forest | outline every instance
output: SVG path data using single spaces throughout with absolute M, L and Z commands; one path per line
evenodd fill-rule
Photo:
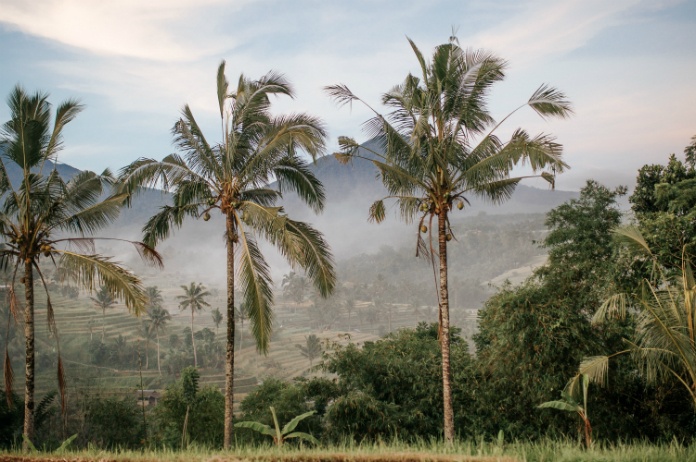
M 504 62 L 495 56 L 463 49 L 453 40 L 435 48 L 431 62 L 410 42 L 423 75 L 411 75 L 382 97 L 388 113 L 376 112 L 365 124 L 368 143 L 341 136 L 335 165 L 369 164 L 364 193 L 376 193 L 361 218 L 377 227 L 391 220 L 389 240 L 364 251 L 357 247 L 332 254 L 332 233 L 313 227 L 311 214 L 293 215 L 300 202 L 313 212 L 332 207 L 314 161 L 323 156 L 327 136 L 321 118 L 303 113 L 276 115 L 271 110 L 271 96 L 293 96 L 290 84 L 274 72 L 255 80 L 243 76 L 232 89 L 222 61 L 216 76 L 222 140 L 210 142 L 187 104 L 172 129 L 177 152 L 162 159 L 140 158 L 115 173 L 73 170 L 58 161 L 63 129 L 84 109 L 75 99 L 52 107 L 47 94 L 14 87 L 7 101 L 12 115 L 0 132 L 0 256 L 3 381 L 0 409 L 0 447 L 7 451 L 122 450 L 237 450 L 274 445 L 301 449 L 390 443 L 418 447 L 432 441 L 448 449 L 471 441 L 502 452 L 507 444 L 562 444 L 588 451 L 622 444 L 675 445 L 674 461 L 688 452 L 696 426 L 696 286 L 692 258 L 696 250 L 696 135 L 679 156 L 665 153 L 665 164 L 644 165 L 636 174 L 635 188 L 610 188 L 590 179 L 580 191 L 544 213 L 477 214 L 474 198 L 498 205 L 512 198 L 519 183 L 532 175 L 553 185 L 569 166 L 562 159 L 562 146 L 549 134 L 531 135 L 519 127 L 503 142 L 486 104 L 490 89 L 504 78 Z M 542 84 L 522 106 L 546 119 L 572 117 L 572 105 L 561 91 Z M 339 105 L 367 104 L 343 84 L 326 87 L 327 95 Z M 522 163 L 533 171 L 516 176 Z M 513 450 L 511 457 L 536 458 Z

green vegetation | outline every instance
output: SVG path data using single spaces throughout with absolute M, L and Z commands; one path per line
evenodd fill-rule
M 166 189 L 174 188 L 173 205 L 163 207 L 144 227 L 145 241 L 153 246 L 169 236 L 172 227 L 180 227 L 185 217 L 211 219 L 210 211 L 218 210 L 225 217 L 225 228 L 227 260 L 227 331 L 225 405 L 225 448 L 229 448 L 232 442 L 234 354 L 235 340 L 235 283 L 240 284 L 259 351 L 267 352 L 272 330 L 273 291 L 268 265 L 260 251 L 255 237 L 256 233 L 274 245 L 291 264 L 304 268 L 323 297 L 330 294 L 335 284 L 332 254 L 322 235 L 308 224 L 290 219 L 281 207 L 273 207 L 284 191 L 293 191 L 317 213 L 323 208 L 324 196 L 322 185 L 307 167 L 299 152 L 304 151 L 316 159 L 323 149 L 325 134 L 322 122 L 316 117 L 300 113 L 287 116 L 273 116 L 270 110 L 270 96 L 293 96 L 291 85 L 280 75 L 272 72 L 254 81 L 241 76 L 236 90 L 232 91 L 225 76 L 224 60 L 217 70 L 217 94 L 222 130 L 222 143 L 212 146 L 204 136 L 188 105 L 182 110 L 183 116 L 174 126 L 175 141 L 185 156 L 170 155 L 160 162 L 150 159 L 141 159 L 122 170 L 122 179 L 131 191 L 142 185 L 157 185 L 161 180 Z M 267 186 L 272 176 L 279 183 L 278 191 Z
M 74 101 L 65 102 L 52 114 L 45 94 L 28 95 L 18 86 L 10 96 L 11 120 L 3 126 L 0 144 L 0 319 L 7 320 L 0 341 L 5 346 L 3 399 L 0 403 L 0 448 L 31 451 L 26 457 L 125 460 L 469 460 L 696 460 L 696 280 L 693 267 L 696 237 L 696 136 L 685 150 L 685 162 L 672 155 L 666 165 L 644 165 L 629 200 L 634 214 L 628 218 L 618 206 L 628 188 L 609 188 L 589 179 L 578 195 L 545 214 L 497 217 L 453 213 L 478 195 L 498 202 L 508 197 L 522 178 L 510 178 L 514 166 L 525 160 L 548 181 L 565 168 L 558 145 L 547 135 L 532 137 L 518 129 L 505 144 L 494 136 L 496 125 L 485 107 L 489 89 L 503 78 L 503 63 L 492 55 L 463 51 L 453 38 L 427 62 L 411 43 L 422 70 L 383 97 L 392 113 L 369 120 L 370 149 L 343 138 L 344 158 L 369 157 L 405 219 L 417 221 L 418 252 L 429 258 L 420 266 L 399 239 L 371 254 L 357 253 L 335 265 L 326 241 L 311 225 L 289 218 L 279 201 L 291 190 L 316 213 L 324 207 L 324 187 L 300 153 L 316 158 L 325 146 L 322 121 L 306 114 L 272 115 L 270 97 L 293 95 L 289 84 L 275 72 L 253 81 L 243 77 L 231 91 L 221 65 L 216 79 L 223 141 L 210 145 L 187 106 L 173 130 L 179 152 L 160 161 L 141 159 L 125 168 L 120 179 L 84 171 L 63 180 L 55 164 L 62 129 L 82 108 Z M 146 289 L 134 272 L 103 255 L 121 250 L 98 246 L 93 233 L 107 226 L 144 185 L 172 189 L 171 201 L 145 223 L 145 243 L 126 241 L 155 263 L 161 262 L 153 248 L 189 217 L 209 222 L 217 209 L 225 223 L 226 293 L 207 281 L 208 268 L 196 283 L 150 273 Z M 571 110 L 563 94 L 543 85 L 526 104 L 542 116 L 567 116 Z M 256 240 L 267 239 L 292 266 L 275 289 L 283 292 L 276 305 L 270 265 Z M 344 86 L 329 88 L 340 102 L 361 101 Z M 12 368 L 25 366 L 25 394 L 18 393 Z M 385 219 L 385 201 L 377 200 L 369 213 L 374 221 Z M 215 306 L 210 316 L 195 316 L 196 311 Z M 92 335 L 101 313 L 102 335 Z M 23 304 L 14 286 L 24 284 Z M 35 325 L 35 317 L 46 316 L 46 325 Z
M 309 442 L 318 445 L 319 441 L 311 435 L 303 432 L 294 431 L 297 426 L 300 422 L 316 413 L 316 411 L 310 411 L 295 417 L 291 420 L 281 429 L 274 409 L 271 405 L 270 410 L 273 419 L 274 427 L 258 422 L 245 421 L 236 423 L 235 426 L 239 428 L 248 428 L 265 435 L 271 436 L 277 446 L 282 446 L 287 440 L 296 438 L 300 440 Z
M 404 82 L 383 95 L 381 102 L 392 111 L 385 116 L 372 108 L 343 85 L 327 87 L 327 92 L 340 104 L 362 103 L 374 112 L 374 117 L 366 122 L 367 132 L 379 140 L 382 152 L 372 152 L 373 157 L 365 158 L 377 166 L 388 193 L 386 198 L 375 201 L 369 211 L 370 221 L 382 222 L 386 216 L 385 200 L 396 199 L 404 221 L 417 220 L 420 233 L 428 235 L 427 241 L 418 234 L 417 253 L 432 261 L 433 271 L 439 274 L 439 330 L 442 364 L 444 434 L 447 441 L 452 442 L 455 436 L 451 383 L 450 354 L 450 317 L 448 271 L 448 242 L 455 238 L 449 219 L 455 207 L 461 210 L 469 203 L 469 197 L 476 196 L 498 203 L 510 197 L 516 186 L 525 177 L 511 177 L 514 167 L 529 164 L 533 171 L 553 184 L 555 175 L 568 167 L 561 159 L 562 147 L 549 135 L 530 136 L 525 130 L 517 129 L 506 143 L 500 140 L 495 132 L 511 114 L 496 123 L 487 106 L 490 91 L 493 85 L 503 80 L 505 64 L 502 59 L 482 51 L 465 50 L 459 47 L 456 37 L 450 37 L 450 43 L 436 47 L 431 62 L 427 62 L 419 49 L 408 39 L 421 68 L 421 75 L 408 74 Z M 522 107 L 528 106 L 542 117 L 565 117 L 571 114 L 570 104 L 563 93 L 543 84 Z M 338 139 L 346 162 L 360 156 L 359 145 L 355 140 L 343 137 Z M 438 229 L 433 239 L 434 225 Z
M 76 100 L 60 103 L 53 118 L 48 95 L 40 93 L 29 95 L 18 85 L 7 98 L 12 118 L 3 125 L 0 134 L 0 196 L 4 197 L 0 212 L 0 234 L 4 241 L 0 250 L 0 269 L 8 272 L 5 279 L 9 310 L 16 321 L 20 318 L 20 307 L 15 288 L 17 282 L 24 285 L 25 380 L 23 438 L 30 442 L 35 438 L 35 282 L 40 282 L 45 292 L 48 327 L 56 341 L 58 381 L 62 411 L 66 411 L 65 377 L 52 303 L 44 271 L 47 265 L 58 266 L 62 271 L 61 280 L 73 280 L 91 292 L 100 283 L 110 294 L 124 299 L 127 307 L 137 313 L 143 308 L 145 298 L 140 279 L 108 257 L 96 253 L 92 235 L 115 219 L 125 199 L 124 195 L 113 187 L 114 179 L 108 170 L 101 175 L 87 171 L 79 173 L 69 181 L 62 180 L 54 165 L 62 146 L 62 130 L 83 108 Z M 7 405 L 12 406 L 11 393 L 13 378 L 9 353 L 6 345 L 4 372 Z M 161 266 L 159 255 L 143 243 L 133 242 L 142 256 Z M 21 170 L 21 182 L 13 184 L 8 173 L 12 167 Z

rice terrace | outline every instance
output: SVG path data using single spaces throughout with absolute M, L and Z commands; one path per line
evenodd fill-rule
M 62 461 L 87 462 L 409 462 L 696 461 L 696 92 L 693 87 L 696 2 L 503 1 L 325 2 L 153 0 L 149 2 L 58 0 L 0 0 L 0 90 L 6 97 L 0 108 L 0 343 L 3 367 L 0 388 L 0 462 Z

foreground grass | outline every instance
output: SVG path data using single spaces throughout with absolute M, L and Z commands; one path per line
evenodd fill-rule
M 300 448 L 288 446 L 282 448 L 245 446 L 231 451 L 215 451 L 199 448 L 183 451 L 161 450 L 131 451 L 109 451 L 93 450 L 71 451 L 60 453 L 46 453 L 38 452 L 27 454 L 16 452 L 0 452 L 0 462 L 42 462 L 46 461 L 81 462 L 95 461 L 104 462 L 247 462 L 472 462 L 497 462 L 594 461 L 641 462 L 647 461 L 682 462 L 696 461 L 696 446 L 686 446 L 676 442 L 659 445 L 643 443 L 599 445 L 587 451 L 574 442 L 546 440 L 538 443 L 518 442 L 505 444 L 464 442 L 449 446 L 442 443 L 425 443 L 413 445 L 402 444 L 348 445 L 319 448 Z

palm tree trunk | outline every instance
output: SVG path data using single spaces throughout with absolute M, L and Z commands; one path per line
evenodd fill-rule
M 29 441 L 34 440 L 34 393 L 35 383 L 34 379 L 35 359 L 34 309 L 33 270 L 31 262 L 26 262 L 25 265 L 25 327 L 25 346 L 26 352 L 24 420 L 23 433 Z M 27 441 L 23 442 L 23 450 L 28 453 L 29 449 Z
M 105 333 L 105 307 L 102 308 L 103 313 L 102 322 L 102 333 L 101 342 L 104 343 Z
M 446 209 L 438 213 L 438 236 L 440 268 L 440 298 L 439 302 L 440 342 L 442 357 L 442 368 L 444 415 L 444 435 L 446 443 L 452 443 L 454 439 L 454 419 L 452 403 L 450 356 L 450 340 L 448 282 L 447 251 L 446 229 L 447 221 L 447 212 Z
M 197 355 L 195 343 L 194 333 L 193 329 L 194 329 L 193 323 L 194 319 L 194 308 L 192 304 L 191 308 L 192 312 L 191 313 L 191 333 L 192 345 L 194 357 L 194 367 L 197 367 Z
M 224 437 L 224 449 L 229 449 L 232 442 L 234 429 L 233 422 L 234 386 L 233 388 L 234 374 L 235 328 L 234 309 L 234 243 L 236 230 L 234 224 L 234 218 L 230 212 L 226 213 L 227 281 L 227 321 L 226 344 L 226 356 L 225 373 L 226 377 L 225 390 Z
M 160 353 L 160 345 L 159 334 L 157 330 L 156 334 L 157 338 L 157 362 L 158 372 L 160 376 L 162 375 L 161 372 Z

